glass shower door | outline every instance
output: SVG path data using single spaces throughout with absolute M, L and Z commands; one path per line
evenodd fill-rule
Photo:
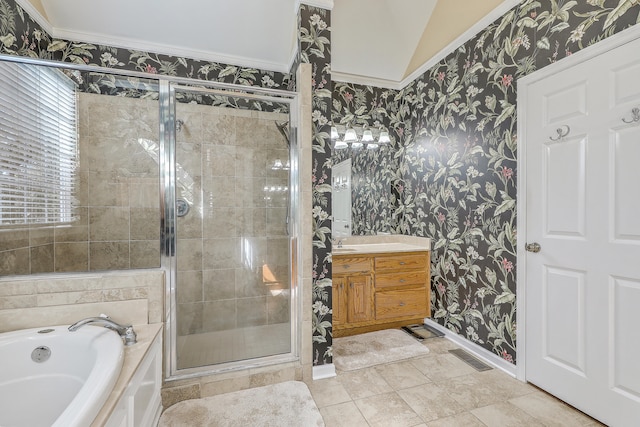
M 176 253 L 177 260 L 175 285 L 177 369 L 185 369 L 230 363 L 290 353 L 292 349 L 291 304 L 291 258 L 288 228 L 290 181 L 290 153 L 285 123 L 289 120 L 288 105 L 269 104 L 273 112 L 251 111 L 250 106 L 268 106 L 254 100 L 250 102 L 240 99 L 213 97 L 206 94 L 176 89 L 175 117 L 176 127 L 175 141 Z

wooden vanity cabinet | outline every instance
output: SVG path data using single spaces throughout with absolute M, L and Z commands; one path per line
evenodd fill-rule
M 336 265 L 334 256 L 333 275 L 333 327 L 347 325 L 359 325 L 373 320 L 373 288 L 371 272 L 371 260 L 366 257 L 341 257 Z
M 337 337 L 417 323 L 421 323 L 425 317 L 430 317 L 430 296 L 429 251 L 418 252 L 357 255 L 333 255 L 333 336 Z

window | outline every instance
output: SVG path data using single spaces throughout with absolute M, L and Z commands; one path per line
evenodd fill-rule
M 77 164 L 77 120 L 75 84 L 61 72 L 51 68 L 0 61 L 0 225 L 43 224 L 67 223 L 74 220 L 74 204 L 75 171 Z

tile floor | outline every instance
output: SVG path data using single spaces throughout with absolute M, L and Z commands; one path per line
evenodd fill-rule
M 309 387 L 327 427 L 413 427 L 457 427 L 560 426 L 564 427 L 581 426 L 603 426 L 596 421 L 533 386 L 518 381 L 497 369 L 479 372 L 447 351 L 457 346 L 445 338 L 429 338 L 422 342 L 431 350 L 427 356 L 355 371 L 339 372 L 337 377 L 313 381 Z

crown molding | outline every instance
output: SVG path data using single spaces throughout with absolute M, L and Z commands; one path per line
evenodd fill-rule
M 399 82 L 400 87 L 404 88 L 431 68 L 463 44 L 474 37 L 496 20 L 502 16 L 515 6 L 521 3 L 522 0 L 505 0 L 470 28 L 450 43 L 416 70 L 411 73 Z
M 103 45 L 131 50 L 147 52 L 180 57 L 196 60 L 219 63 L 242 67 L 286 73 L 290 71 L 287 67 L 287 63 L 282 63 L 267 61 L 262 61 L 235 55 L 224 55 L 209 51 L 203 50 L 191 49 L 156 43 L 152 43 L 133 39 L 107 36 L 102 34 L 72 31 L 65 30 L 54 27 L 52 36 L 59 39 Z
M 27 0 L 14 0 L 28 15 L 50 35 L 53 37 L 54 30 L 52 26 L 46 18 Z
M 331 75 L 332 81 L 337 81 L 347 83 L 353 83 L 368 86 L 372 86 L 376 87 L 397 90 L 403 89 L 399 81 L 390 80 L 371 77 L 340 72 L 332 70 Z
M 332 10 L 334 6 L 334 0 L 296 0 L 295 5 L 295 12 L 297 13 L 301 4 L 305 4 L 311 6 L 313 6 L 329 10 Z

